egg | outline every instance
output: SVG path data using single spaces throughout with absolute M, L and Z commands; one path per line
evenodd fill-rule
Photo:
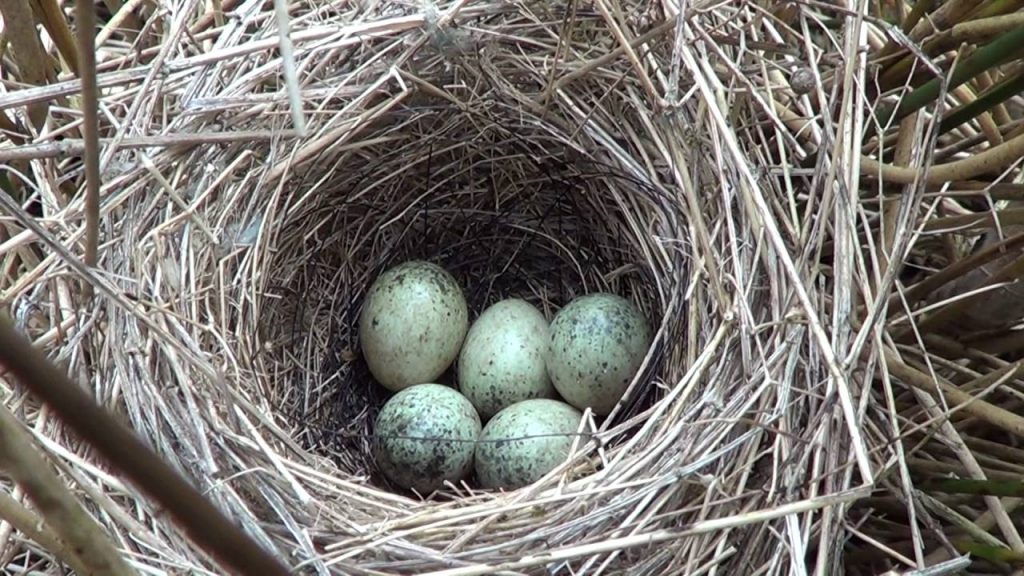
M 622 297 L 606 293 L 596 293 L 576 298 L 557 313 L 551 324 L 551 337 L 547 359 L 547 369 L 555 389 L 568 403 L 581 410 L 589 407 L 598 415 L 608 415 L 624 394 L 640 366 L 651 343 L 651 332 L 647 322 L 637 307 Z
M 550 336 L 548 322 L 538 309 L 522 299 L 506 299 L 487 308 L 470 327 L 457 363 L 457 372 L 460 391 L 471 401 L 485 421 L 502 409 L 517 402 L 533 398 L 549 398 L 555 395 L 547 373 L 545 357 Z
M 564 462 L 568 456 L 582 418 L 582 413 L 566 403 L 551 399 L 529 399 L 506 407 L 495 415 L 483 429 L 476 449 L 475 470 L 480 484 L 486 488 L 516 489 L 531 484 Z
M 395 484 L 403 488 L 412 489 L 424 495 L 443 487 L 445 481 L 457 482 L 467 476 L 473 469 L 476 442 L 481 432 L 481 421 L 471 403 L 456 390 L 440 384 L 426 383 L 409 387 L 396 394 L 385 403 L 375 420 L 373 450 L 375 460 L 382 473 Z
M 370 287 L 359 320 L 359 337 L 364 358 L 373 377 L 390 391 L 399 391 L 409 386 L 436 381 L 457 357 L 468 328 L 468 308 L 462 290 L 452 275 L 438 265 L 423 261 L 407 261 L 382 273 Z

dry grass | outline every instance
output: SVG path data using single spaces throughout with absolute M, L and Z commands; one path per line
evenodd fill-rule
M 21 328 L 259 542 L 305 574 L 607 573 L 671 574 L 896 573 L 972 553 L 1012 565 L 1024 549 L 1014 524 L 1020 493 L 959 496 L 927 483 L 943 475 L 1002 480 L 1020 477 L 1020 338 L 1005 325 L 970 334 L 955 322 L 973 302 L 958 295 L 1021 276 L 1015 259 L 992 246 L 1020 247 L 1019 229 L 995 227 L 994 200 L 1020 198 L 1020 101 L 1011 99 L 952 129 L 939 129 L 943 114 L 1016 73 L 1012 64 L 948 91 L 941 107 L 896 108 L 893 96 L 923 85 L 956 57 L 943 42 L 990 38 L 1005 26 L 936 33 L 967 17 L 948 8 L 979 3 L 945 3 L 905 37 L 878 19 L 822 4 L 703 3 L 682 15 L 645 2 L 597 0 L 591 3 L 295 3 L 290 8 L 292 45 L 304 114 L 290 109 L 273 7 L 224 1 L 221 12 L 182 0 L 163 10 L 120 11 L 100 24 L 98 63 L 101 193 L 96 299 L 78 298 L 87 225 L 77 107 L 78 82 L 67 76 L 29 86 L 0 86 L 0 111 L 14 119 L 50 106 L 48 123 L 0 146 L 3 174 L 26 193 L 2 224 L 3 299 Z M 636 301 L 659 332 L 626 401 L 609 418 L 587 420 L 573 459 L 534 486 L 506 494 L 455 486 L 426 500 L 388 490 L 368 455 L 369 427 L 385 393 L 370 382 L 353 333 L 363 292 L 381 269 L 405 258 L 431 258 L 457 275 L 475 312 L 508 295 L 527 298 L 550 316 L 576 294 L 608 289 Z M 209 559 L 180 537 L 164 514 L 104 468 L 60 422 L 11 383 L 5 395 L 131 564 L 145 573 L 215 573 Z M 55 556 L 3 523 L 0 534 L 4 562 L 23 565 Z M 959 235 L 989 234 L 988 248 L 969 256 Z M 2 507 L 26 525 L 19 491 Z M 966 273 L 982 265 L 997 266 L 979 278 Z

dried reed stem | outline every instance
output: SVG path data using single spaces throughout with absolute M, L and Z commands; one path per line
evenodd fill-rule
M 76 0 L 77 37 L 79 51 L 78 71 L 81 81 L 81 108 L 83 120 L 84 161 L 85 167 L 85 206 L 86 234 L 84 256 L 85 266 L 96 266 L 98 259 L 99 233 L 99 209 L 101 181 L 98 138 L 99 97 L 96 76 L 96 65 L 94 44 L 96 21 L 94 4 L 92 0 Z M 86 300 L 91 299 L 93 288 L 89 283 L 83 283 L 83 294 Z
M 174 470 L 160 459 L 131 432 L 106 412 L 18 334 L 7 319 L 0 321 L 0 360 L 27 388 L 47 402 L 66 423 L 166 509 L 183 527 L 188 535 L 226 565 L 244 574 L 289 574 L 279 561 L 256 545 L 204 498 Z M 1 436 L 9 470 L 42 507 L 45 499 L 54 499 L 62 516 L 52 519 L 64 529 L 81 532 L 61 535 L 84 555 L 95 555 L 99 565 L 116 574 L 131 574 L 115 552 L 105 549 L 90 521 L 74 509 L 55 477 L 40 480 L 35 475 L 46 469 L 40 460 L 27 451 L 30 444 L 16 434 L 17 421 L 4 409 L 0 414 L 0 423 L 7 429 Z M 26 450 L 18 451 L 18 446 L 24 446 Z
M 84 567 L 86 574 L 121 576 L 133 576 L 137 572 L 127 564 L 101 527 L 73 497 L 54 471 L 52 467 L 37 450 L 35 442 L 24 430 L 23 426 L 5 406 L 0 406 L 0 467 L 20 485 L 32 500 L 49 526 L 65 544 L 52 551 L 58 553 L 62 550 L 73 559 L 71 564 Z M 3 363 L 17 372 L 7 361 Z

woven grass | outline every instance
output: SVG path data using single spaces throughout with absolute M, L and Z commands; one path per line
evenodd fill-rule
M 922 539 L 908 475 L 950 460 L 940 447 L 928 448 L 918 468 L 895 437 L 915 438 L 946 414 L 929 397 L 928 361 L 982 391 L 1014 379 L 1003 359 L 965 368 L 949 346 L 934 359 L 918 339 L 895 339 L 885 331 L 889 298 L 926 274 L 899 276 L 883 263 L 907 256 L 924 267 L 950 266 L 915 229 L 924 188 L 898 214 L 860 200 L 859 150 L 870 151 L 864 67 L 855 59 L 861 31 L 874 48 L 883 40 L 863 19 L 848 19 L 839 38 L 822 21 L 828 7 L 768 11 L 753 3 L 701 4 L 682 14 L 644 2 L 319 3 L 302 0 L 291 5 L 294 52 L 308 134 L 294 134 L 272 6 L 226 2 L 223 15 L 177 0 L 143 18 L 163 37 L 101 29 L 99 61 L 104 180 L 98 270 L 107 288 L 84 304 L 73 268 L 10 220 L 2 246 L 5 300 L 22 329 L 248 532 L 302 573 L 319 574 L 772 574 L 843 571 L 843 545 L 851 540 L 857 566 L 887 568 L 927 551 L 944 560 L 938 521 Z M 530 487 L 506 493 L 453 485 L 425 500 L 390 489 L 369 457 L 372 418 L 386 397 L 360 358 L 355 326 L 363 294 L 380 270 L 410 257 L 436 261 L 458 277 L 474 314 L 503 297 L 525 297 L 550 316 L 577 294 L 606 289 L 636 301 L 658 332 L 626 399 L 607 419 L 588 418 L 570 461 Z M 216 567 L 135 490 L 104 470 L 85 446 L 21 390 L 7 383 L 5 395 L 127 558 L 146 573 L 216 573 Z M 52 238 L 76 253 L 86 231 L 78 145 L 56 139 L 76 131 L 74 111 L 55 105 L 53 134 L 3 149 L 7 177 L 26 183 L 29 205 Z M 0 110 L 76 95 L 77 82 L 60 80 L 43 87 L 0 88 Z M 8 528 L 0 531 L 5 563 L 51 559 L 37 543 Z M 991 414 L 974 405 L 971 423 L 991 423 Z M 901 301 L 924 306 L 925 291 Z M 832 102 L 828 123 L 817 114 Z

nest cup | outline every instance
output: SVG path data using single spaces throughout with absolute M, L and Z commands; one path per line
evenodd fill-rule
M 670 334 L 682 331 L 682 315 L 665 314 L 670 295 L 681 291 L 684 265 L 680 256 L 659 260 L 664 238 L 679 238 L 681 207 L 666 195 L 634 179 L 551 124 L 485 93 L 482 97 L 464 95 L 462 107 L 446 100 L 427 98 L 395 109 L 364 129 L 365 140 L 381 142 L 350 153 L 326 154 L 302 176 L 285 184 L 299 209 L 284 204 L 286 216 L 264 224 L 274 228 L 279 248 L 269 259 L 271 293 L 260 328 L 261 338 L 279 344 L 270 355 L 276 377 L 267 384 L 304 448 L 330 457 L 342 472 L 388 486 L 374 465 L 370 447 L 376 413 L 390 394 L 372 379 L 361 356 L 357 330 L 359 312 L 369 286 L 383 270 L 412 258 L 437 263 L 453 274 L 466 294 L 472 322 L 487 306 L 506 298 L 523 298 L 538 307 L 549 319 L 574 297 L 597 291 L 615 292 L 639 305 L 652 327 Z M 674 377 L 663 352 L 665 337 L 658 337 L 635 383 L 613 414 L 592 423 L 598 430 L 626 420 L 658 400 L 654 380 Z M 454 385 L 452 368 L 439 380 Z

